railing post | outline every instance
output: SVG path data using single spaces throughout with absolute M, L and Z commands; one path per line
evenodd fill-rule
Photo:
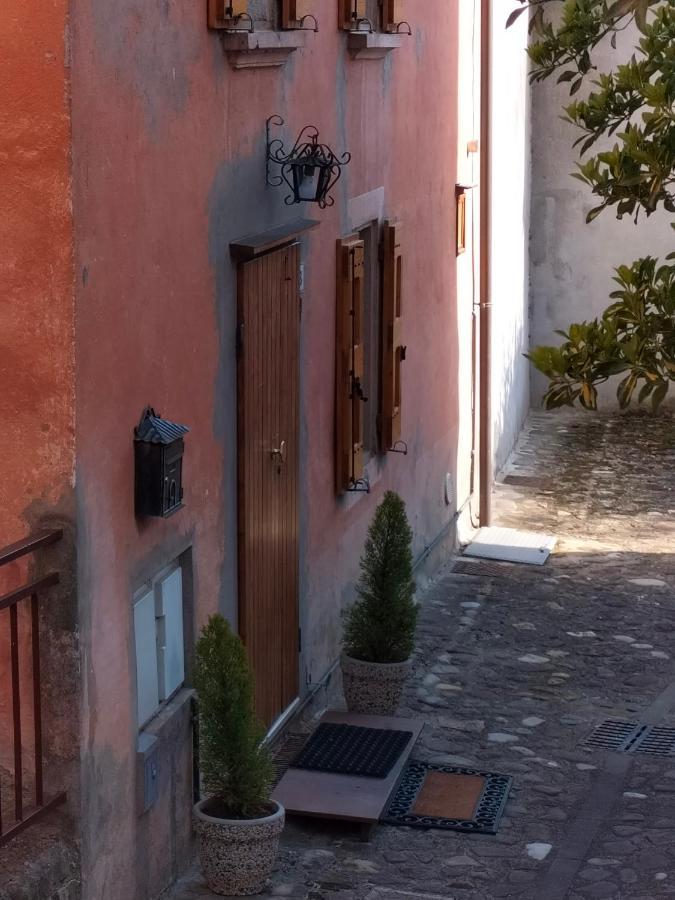
M 60 582 L 58 572 L 51 572 L 0 597 L 0 613 L 7 609 L 9 620 L 10 654 L 10 689 L 12 708 L 14 776 L 14 822 L 8 827 L 3 821 L 0 801 L 0 847 L 57 805 L 66 801 L 66 793 L 62 792 L 45 801 L 44 794 L 43 751 L 43 731 L 41 697 L 41 682 L 39 593 Z M 35 788 L 35 807 L 24 811 L 23 784 L 23 761 L 19 643 L 19 604 L 24 600 L 30 600 L 30 617 L 32 664 L 32 688 Z M 0 567 L 19 558 L 35 552 L 61 539 L 62 530 L 36 534 L 11 546 L 0 549 Z
M 20 822 L 23 818 L 23 783 L 22 760 L 21 714 L 20 703 L 19 660 L 18 633 L 18 613 L 17 604 L 13 604 L 9 609 L 11 660 L 13 732 L 14 753 L 15 819 Z
M 41 700 L 40 638 L 39 633 L 39 611 L 37 594 L 33 593 L 31 597 L 31 630 L 33 674 L 33 700 L 35 756 L 35 799 L 37 807 L 43 804 L 43 754 L 42 731 Z

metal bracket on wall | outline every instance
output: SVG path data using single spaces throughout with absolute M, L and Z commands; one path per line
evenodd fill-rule
M 370 493 L 370 486 L 368 478 L 364 476 L 364 478 L 353 481 L 350 484 L 345 490 L 347 492 L 361 492 Z
M 319 30 L 318 19 L 312 14 L 307 14 L 301 18 L 296 26 L 286 26 L 286 30 L 305 31 L 312 31 L 318 34 Z M 313 26 L 307 28 L 304 23 L 308 20 L 312 20 Z
M 398 439 L 392 447 L 388 448 L 387 452 L 397 453 L 405 455 L 409 454 L 408 453 L 408 447 L 407 442 Z

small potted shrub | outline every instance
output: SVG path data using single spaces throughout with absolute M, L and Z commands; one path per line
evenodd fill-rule
M 344 692 L 349 710 L 353 712 L 387 715 L 396 711 L 409 670 L 414 643 L 417 614 L 412 576 L 412 533 L 406 514 L 404 502 L 396 492 L 388 491 L 377 509 L 369 530 L 361 562 L 361 574 L 357 586 L 358 600 L 344 612 L 343 653 L 341 659 Z
M 285 817 L 283 806 L 269 799 L 274 770 L 270 754 L 263 742 L 265 730 L 254 714 L 253 679 L 243 645 L 222 616 L 216 614 L 206 623 L 196 647 L 194 682 L 198 694 L 200 765 L 205 798 L 194 806 L 195 825 L 199 840 L 199 852 L 202 871 L 210 889 L 218 894 L 240 896 L 260 893 L 274 865 Z

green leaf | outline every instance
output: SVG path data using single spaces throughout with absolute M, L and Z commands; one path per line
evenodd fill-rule
M 604 203 L 603 205 L 594 208 L 590 210 L 586 217 L 586 223 L 589 224 L 602 212 L 605 207 Z
M 652 396 L 652 410 L 656 412 L 667 395 L 669 386 L 667 381 L 661 381 L 655 386 Z
M 626 378 L 622 380 L 617 389 L 617 398 L 621 409 L 625 409 L 629 405 L 637 383 L 637 377 L 635 373 L 631 373 Z
M 526 4 L 520 8 L 513 10 L 509 15 L 506 21 L 506 28 L 511 27 L 520 16 L 529 8 Z

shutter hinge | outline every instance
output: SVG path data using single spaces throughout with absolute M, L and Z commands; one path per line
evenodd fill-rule
M 298 653 L 302 652 L 302 630 L 299 626 L 298 631 Z
M 236 333 L 236 351 L 238 355 L 242 353 L 244 348 L 244 336 L 245 326 L 244 322 L 240 322 L 237 326 Z

